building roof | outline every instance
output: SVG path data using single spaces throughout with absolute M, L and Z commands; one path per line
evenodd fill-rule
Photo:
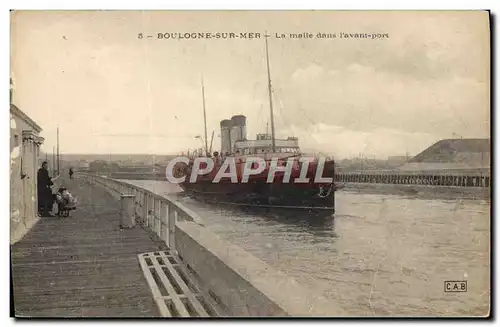
M 27 115 L 22 111 L 15 105 L 11 103 L 10 106 L 10 112 L 14 115 L 22 119 L 31 126 L 32 126 L 34 130 L 38 133 L 42 132 L 42 128 Z

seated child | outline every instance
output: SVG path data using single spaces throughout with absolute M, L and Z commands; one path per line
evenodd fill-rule
M 76 206 L 76 200 L 72 195 L 66 188 L 62 187 L 61 186 L 56 194 L 56 200 L 58 204 L 59 208 L 75 208 Z

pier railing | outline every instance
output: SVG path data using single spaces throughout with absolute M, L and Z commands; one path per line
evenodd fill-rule
M 133 213 L 136 220 L 143 224 L 156 234 L 170 249 L 175 250 L 175 223 L 178 221 L 191 221 L 203 226 L 203 220 L 197 214 L 174 199 L 166 195 L 159 195 L 144 188 L 106 177 L 92 174 L 82 173 L 78 173 L 79 177 L 83 177 L 92 185 L 99 185 L 103 187 L 116 199 L 120 199 L 124 195 L 126 196 L 133 195 Z

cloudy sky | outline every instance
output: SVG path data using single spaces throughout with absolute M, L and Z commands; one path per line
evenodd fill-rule
M 204 78 L 209 135 L 215 129 L 214 148 L 220 148 L 219 121 L 237 114 L 246 114 L 249 137 L 254 138 L 255 133 L 265 131 L 269 116 L 264 39 L 159 40 L 154 37 L 139 39 L 138 33 L 155 36 L 160 33 L 212 32 L 249 32 L 270 34 L 269 47 L 277 136 L 298 135 L 302 147 L 348 157 L 360 154 L 382 158 L 391 155 L 415 154 L 440 139 L 458 137 L 489 137 L 489 28 L 487 12 L 186 12 L 82 11 L 78 12 L 14 12 L 12 16 L 12 75 L 14 82 L 14 102 L 44 129 L 45 147 L 50 152 L 56 141 L 56 127 L 60 127 L 62 153 L 175 153 L 202 145 L 194 136 L 203 132 L 201 74 Z M 340 39 L 340 33 L 372 33 L 389 34 L 385 39 Z M 275 38 L 276 34 L 290 33 L 313 33 L 313 39 Z M 316 39 L 317 32 L 336 34 L 336 38 Z

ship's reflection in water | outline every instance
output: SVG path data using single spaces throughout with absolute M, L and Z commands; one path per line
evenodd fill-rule
M 199 214 L 203 219 L 207 228 L 293 277 L 301 283 L 336 302 L 351 315 L 422 316 L 484 315 L 488 313 L 489 289 L 490 201 L 423 199 L 381 194 L 376 195 L 338 192 L 336 202 L 337 208 L 335 217 L 311 217 L 300 211 L 267 210 L 204 203 L 183 196 L 178 187 L 164 182 L 146 181 L 134 181 L 133 183 L 157 193 L 177 196 L 182 203 Z M 445 280 L 468 280 L 468 292 L 458 295 L 442 291 Z
M 278 208 L 257 207 L 247 206 L 239 206 L 227 204 L 206 203 L 213 208 L 216 208 L 227 215 L 232 216 L 246 216 L 252 219 L 259 217 L 254 223 L 257 224 L 264 222 L 274 222 L 277 224 L 283 224 L 289 226 L 291 232 L 292 231 L 299 229 L 305 232 L 316 234 L 318 236 L 325 236 L 334 237 L 336 236 L 333 229 L 334 225 L 334 215 L 329 211 L 318 211 L 312 212 L 302 209 Z M 194 201 L 200 201 L 198 199 Z

